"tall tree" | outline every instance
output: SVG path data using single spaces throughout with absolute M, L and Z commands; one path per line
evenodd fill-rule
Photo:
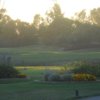
M 89 22 L 89 18 L 85 9 L 79 12 L 75 13 L 74 19 L 79 21 L 80 22 L 85 23 Z
M 50 11 L 46 14 L 48 19 L 49 19 L 49 24 L 50 25 L 46 26 L 46 29 L 42 27 L 42 35 L 41 37 L 43 41 L 41 41 L 45 44 L 60 46 L 62 45 L 66 45 L 67 40 L 69 36 L 69 33 L 70 35 L 72 31 L 72 27 L 73 21 L 67 18 L 64 18 L 64 17 L 61 10 L 60 6 L 58 4 L 54 4 L 54 5 Z M 44 33 L 43 31 L 44 29 Z
M 96 24 L 100 26 L 100 8 L 96 8 L 98 9 L 94 8 L 96 9 L 91 10 L 90 15 L 92 23 Z
M 39 29 L 39 27 L 42 21 L 42 16 L 41 18 L 40 14 L 36 14 L 34 17 L 33 25 L 38 29 Z
M 55 3 L 51 10 L 47 12 L 46 13 L 48 21 L 49 22 L 51 22 L 55 20 L 55 19 L 59 19 L 65 16 L 63 16 L 63 15 L 59 4 Z

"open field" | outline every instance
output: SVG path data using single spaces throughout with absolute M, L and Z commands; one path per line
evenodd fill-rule
M 37 66 L 35 65 L 39 66 L 44 65 L 44 66 L 53 65 L 63 65 L 69 62 L 80 60 L 84 60 L 88 61 L 99 62 L 100 58 L 100 50 L 96 49 L 98 50 L 80 50 L 66 51 L 62 51 L 55 49 L 57 50 L 53 49 L 39 49 L 41 48 L 37 49 L 32 47 L 27 48 L 29 47 L 24 47 L 22 48 L 0 48 L 0 54 L 3 55 L 7 55 L 12 57 L 12 61 L 13 65 L 33 65 Z

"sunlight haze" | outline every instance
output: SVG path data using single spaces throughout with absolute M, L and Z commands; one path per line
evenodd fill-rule
M 21 19 L 23 21 L 32 22 L 33 20 L 33 16 L 36 14 L 41 14 L 42 17 L 44 15 L 46 11 L 50 10 L 50 9 L 56 1 L 61 7 L 62 11 L 63 14 L 64 12 L 64 15 L 68 17 L 72 17 L 75 13 L 81 11 L 83 9 L 89 9 L 87 10 L 94 8 L 100 7 L 100 0 L 3 0 L 4 4 L 4 6 L 7 10 L 7 14 L 11 16 L 14 19 Z

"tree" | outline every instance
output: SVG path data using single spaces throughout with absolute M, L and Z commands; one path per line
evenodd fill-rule
M 65 17 L 63 15 L 60 7 L 59 4 L 55 3 L 51 10 L 47 12 L 46 13 L 48 22 L 50 23 L 56 19 L 59 19 Z
M 0 18 L 1 20 L 4 15 L 6 11 L 6 9 L 2 8 L 0 10 Z
M 46 44 L 46 45 L 50 44 L 49 45 L 61 46 L 65 46 L 67 43 L 65 42 L 68 42 L 68 39 L 70 35 L 71 34 L 73 29 L 72 30 L 73 26 L 72 28 L 73 21 L 67 18 L 64 18 L 64 17 L 61 10 L 60 6 L 58 4 L 54 4 L 53 8 L 49 11 L 50 12 L 46 14 L 48 19 L 50 20 L 48 22 L 50 23 L 46 26 L 43 26 L 39 29 L 43 31 L 40 31 L 41 37 L 40 37 L 42 41 L 42 43 Z
M 89 15 L 88 17 L 87 13 L 85 9 L 77 13 L 75 13 L 75 15 L 74 19 L 80 21 L 78 22 L 87 23 L 89 22 Z
M 100 26 L 100 8 L 96 8 L 98 9 L 94 8 L 96 9 L 91 10 L 90 14 L 91 22 L 94 24 L 96 24 Z
M 33 25 L 38 29 L 39 29 L 39 25 L 40 25 L 42 21 L 42 16 L 41 18 L 40 14 L 36 14 L 34 17 Z
M 2 19 L 2 18 L 5 14 L 6 13 L 6 9 L 3 7 L 2 0 L 0 0 L 0 19 Z

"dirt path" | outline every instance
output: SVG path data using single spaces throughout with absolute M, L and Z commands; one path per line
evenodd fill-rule
M 96 96 L 94 97 L 90 97 L 82 99 L 79 100 L 100 100 L 100 96 Z

